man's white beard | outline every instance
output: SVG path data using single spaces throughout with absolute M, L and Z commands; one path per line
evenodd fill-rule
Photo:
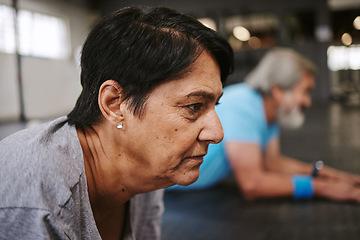
M 288 129 L 296 129 L 302 126 L 305 120 L 305 116 L 300 107 L 298 106 L 296 106 L 291 109 L 287 109 L 283 106 L 281 106 L 278 111 L 277 118 L 280 125 L 281 126 Z

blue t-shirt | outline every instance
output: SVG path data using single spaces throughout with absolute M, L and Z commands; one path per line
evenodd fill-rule
M 237 83 L 224 88 L 224 93 L 220 101 L 220 104 L 216 106 L 216 111 L 222 124 L 224 132 L 224 138 L 222 142 L 218 144 L 210 144 L 207 155 L 205 156 L 204 161 L 200 167 L 200 176 L 196 182 L 186 187 L 177 185 L 169 188 L 178 190 L 201 189 L 211 186 L 224 179 L 231 171 L 224 149 L 224 143 L 234 141 L 259 144 L 264 151 L 271 138 L 279 137 L 279 128 L 277 124 L 273 124 L 269 125 L 266 120 L 262 98 L 260 93 L 255 90 L 245 83 Z

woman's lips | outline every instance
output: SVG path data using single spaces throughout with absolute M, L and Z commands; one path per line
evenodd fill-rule
M 186 159 L 190 159 L 198 161 L 203 161 L 205 154 L 204 155 L 200 155 L 188 157 L 184 158 Z

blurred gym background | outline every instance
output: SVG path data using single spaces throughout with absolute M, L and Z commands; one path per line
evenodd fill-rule
M 319 71 L 316 77 L 316 88 L 313 94 L 314 102 L 338 101 L 345 105 L 360 106 L 360 0 L 304 0 L 300 1 L 288 0 L 224 0 L 220 1 L 210 0 L 81 0 L 0 0 L 0 122 L 5 123 L 13 121 L 28 121 L 36 119 L 47 119 L 66 114 L 71 110 L 81 89 L 79 81 L 79 57 L 82 44 L 94 23 L 102 16 L 119 8 L 130 5 L 165 6 L 193 15 L 228 39 L 235 51 L 236 67 L 234 74 L 229 78 L 228 84 L 241 81 L 259 60 L 266 50 L 276 46 L 287 46 L 298 50 L 316 63 Z
M 192 14 L 205 24 L 217 31 L 229 41 L 235 52 L 235 71 L 230 77 L 227 84 L 238 82 L 252 69 L 267 50 L 277 46 L 293 47 L 317 64 L 316 87 L 313 96 L 314 106 L 306 113 L 307 121 L 299 131 L 283 131 L 281 135 L 283 153 L 308 162 L 321 159 L 331 166 L 360 175 L 360 0 L 211 0 L 0 0 L 0 140 L 13 132 L 68 113 L 72 109 L 81 90 L 79 60 L 82 45 L 89 31 L 99 18 L 119 8 L 131 5 L 162 6 L 173 8 L 181 12 Z M 175 240 L 194 239 L 232 239 L 265 240 L 275 239 L 360 240 L 360 209 L 358 205 L 347 203 L 340 204 L 319 199 L 307 202 L 296 202 L 288 200 L 246 202 L 231 177 L 214 188 L 204 191 L 184 193 L 165 193 L 165 212 L 163 220 L 163 239 Z

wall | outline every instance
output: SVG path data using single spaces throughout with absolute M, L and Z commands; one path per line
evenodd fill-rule
M 70 33 L 69 41 L 71 48 L 71 54 L 67 59 L 59 60 L 54 60 L 21 56 L 21 73 L 23 85 L 24 107 L 24 111 L 26 119 L 44 118 L 51 118 L 66 114 L 72 109 L 81 89 L 79 77 L 79 68 L 76 59 L 76 52 L 82 44 L 86 37 L 91 27 L 92 23 L 97 16 L 96 14 L 86 9 L 86 6 L 79 6 L 59 0 L 18 0 L 19 9 L 24 9 L 50 15 L 58 16 L 67 20 Z M 0 122 L 19 119 L 20 115 L 20 106 L 18 84 L 16 60 L 16 56 L 12 54 L 0 54 Z M 0 0 L 0 4 L 6 4 L 10 5 L 11 1 Z
M 16 63 L 16 59 L 15 55 L 6 54 L 0 53 L 0 119 L 4 121 L 18 118 L 20 111 L 20 107 L 18 87 L 17 76 L 17 71 L 15 63 Z

